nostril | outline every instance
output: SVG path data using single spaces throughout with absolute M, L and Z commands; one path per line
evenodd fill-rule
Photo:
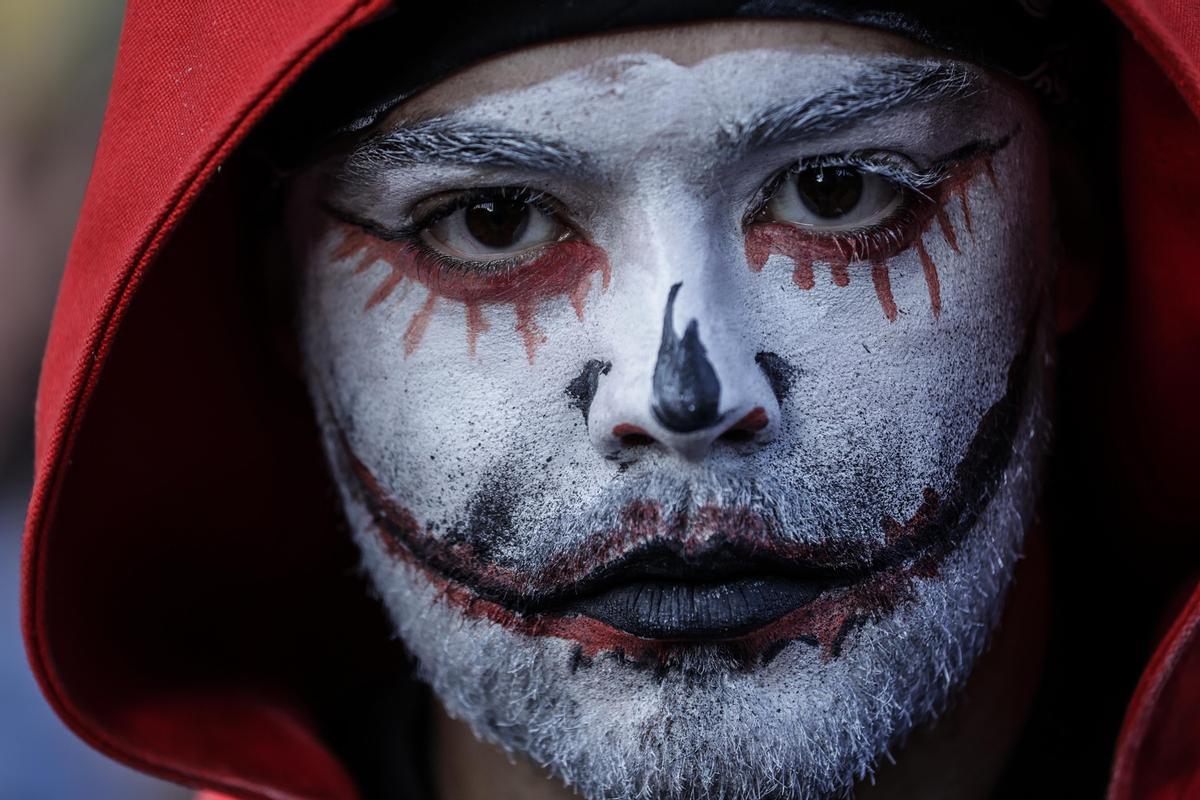
M 644 429 L 639 426 L 627 423 L 620 423 L 612 429 L 613 436 L 618 439 L 623 447 L 633 447 L 650 445 L 655 443 L 655 439 Z
M 724 441 L 737 443 L 751 441 L 756 434 L 766 428 L 769 423 L 769 418 L 765 409 L 760 406 L 753 409 L 726 430 L 719 438 Z

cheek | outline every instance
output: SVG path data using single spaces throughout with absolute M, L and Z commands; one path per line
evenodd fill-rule
M 563 246 L 529 266 L 529 278 L 522 281 L 483 281 L 448 275 L 400 246 L 335 230 L 310 252 L 302 298 L 301 323 L 309 381 L 317 401 L 393 495 L 404 497 L 420 520 L 452 523 L 475 507 L 494 507 L 491 497 L 519 495 L 584 461 L 588 442 L 578 411 L 571 408 L 566 389 L 570 378 L 579 372 L 592 319 L 608 296 L 609 272 L 604 252 L 588 245 Z M 513 467 L 514 454 L 520 455 L 523 466 Z
M 1014 146 L 994 163 L 980 162 L 959 181 L 950 183 L 909 234 L 900 253 L 890 257 L 848 258 L 848 249 L 816 244 L 779 226 L 752 234 L 746 241 L 750 305 L 762 305 L 770 311 L 756 318 L 775 350 L 797 369 L 800 376 L 783 414 L 784 453 L 833 493 L 871 473 L 895 493 L 895 501 L 911 511 L 919 502 L 921 486 L 954 468 L 983 414 L 1004 390 L 1005 371 L 1043 305 L 1049 261 L 1045 198 L 1036 155 Z

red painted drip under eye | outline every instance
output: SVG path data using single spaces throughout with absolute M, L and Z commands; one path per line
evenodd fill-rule
M 819 262 L 829 264 L 832 283 L 843 287 L 849 284 L 848 264 L 850 260 L 841 241 L 831 237 L 818 237 L 795 226 L 779 224 L 760 224 L 752 227 L 747 236 L 745 245 L 747 257 L 751 271 L 760 272 L 771 254 L 778 253 L 788 256 L 794 261 L 793 284 L 804 290 L 811 290 L 815 284 L 813 264 Z
M 960 253 L 957 236 L 944 205 L 939 205 L 935 212 L 936 219 L 944 239 L 948 245 L 956 254 Z
M 881 308 L 888 321 L 895 322 L 899 312 L 892 292 L 887 260 L 914 247 L 921 262 L 933 316 L 939 319 L 942 308 L 940 280 L 937 266 L 922 239 L 935 222 L 947 246 L 956 254 L 960 252 L 959 238 L 946 206 L 952 197 L 958 198 L 962 212 L 963 227 L 969 235 L 973 235 L 973 221 L 969 198 L 969 186 L 982 172 L 995 190 L 1000 188 L 991 154 L 978 157 L 959 166 L 954 175 L 940 184 L 930 199 L 919 202 L 910 221 L 897 239 L 883 238 L 884 246 L 863 243 L 845 235 L 822 234 L 784 223 L 760 223 L 750 226 L 745 239 L 746 258 L 751 271 L 760 272 L 771 255 L 780 254 L 793 261 L 793 283 L 802 290 L 810 290 L 815 287 L 814 264 L 819 262 L 829 266 L 832 284 L 842 288 L 850 283 L 849 263 L 866 259 L 872 263 L 872 279 Z
M 919 257 L 922 263 L 923 271 L 930 299 L 932 313 L 935 318 L 940 317 L 941 309 L 940 280 L 936 265 L 927 250 L 922 239 L 918 238 L 915 245 Z
M 884 262 L 877 261 L 872 264 L 872 278 L 875 290 L 879 301 L 889 322 L 894 322 L 898 314 L 898 310 L 892 293 L 888 268 Z
M 973 234 L 973 227 L 968 193 L 966 184 L 962 184 L 957 187 L 955 194 L 959 197 L 963 215 L 963 222 L 968 234 Z
M 994 155 L 989 155 L 982 158 L 985 173 L 988 178 L 990 183 L 995 190 L 999 190 L 1000 186 L 994 166 Z
M 807 261 L 796 262 L 793 274 L 793 280 L 794 284 L 803 290 L 809 290 L 813 288 L 815 284 L 813 268 L 812 263 Z
M 409 242 L 383 240 L 354 225 L 341 224 L 342 239 L 331 253 L 333 260 L 351 260 L 354 274 L 361 274 L 381 260 L 390 271 L 368 298 L 364 312 L 391 298 L 401 285 L 406 293 L 415 283 L 429 290 L 424 303 L 410 320 L 403 337 L 405 355 L 409 356 L 419 348 L 439 300 L 446 299 L 465 305 L 467 350 L 470 355 L 475 356 L 479 334 L 491 330 L 483 309 L 488 306 L 507 304 L 513 306 L 516 316 L 515 330 L 521 335 L 528 359 L 532 364 L 538 347 L 548 339 L 536 322 L 535 314 L 542 301 L 564 296 L 568 299 L 580 320 L 584 319 L 586 300 L 591 288 L 593 272 L 601 275 L 601 291 L 608 289 L 611 273 L 606 254 L 599 247 L 580 241 L 567 241 L 551 245 L 530 263 L 493 275 L 448 269 Z
M 839 287 L 844 287 L 848 285 L 850 281 L 848 267 L 848 263 L 841 261 L 830 263 L 832 282 Z

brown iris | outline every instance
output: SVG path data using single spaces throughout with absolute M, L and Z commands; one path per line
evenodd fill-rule
M 489 248 L 498 249 L 511 248 L 522 236 L 529 224 L 530 218 L 529 204 L 522 199 L 497 198 L 476 203 L 466 208 L 464 221 L 468 232 L 479 242 Z
M 800 171 L 795 177 L 795 186 L 800 199 L 806 208 L 819 217 L 827 219 L 835 219 L 845 215 L 854 209 L 862 199 L 864 188 L 863 174 L 855 169 L 843 167 L 816 167 Z

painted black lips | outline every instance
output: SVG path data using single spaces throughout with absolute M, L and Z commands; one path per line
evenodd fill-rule
M 707 550 L 704 554 L 686 556 L 660 546 L 629 554 L 598 578 L 590 581 L 572 596 L 555 604 L 554 613 L 586 615 L 643 639 L 689 641 L 729 639 L 747 634 L 814 600 L 825 590 L 853 581 L 857 576 L 848 571 L 830 571 L 779 558 L 763 552 L 747 553 L 742 548 L 725 546 Z
M 772 577 L 760 577 L 713 583 L 691 583 L 660 581 L 641 581 L 618 587 L 598 595 L 580 599 L 565 606 L 564 610 L 586 615 L 642 638 L 670 640 L 692 640 L 732 638 L 748 633 L 769 623 L 816 598 L 825 588 L 818 584 Z

